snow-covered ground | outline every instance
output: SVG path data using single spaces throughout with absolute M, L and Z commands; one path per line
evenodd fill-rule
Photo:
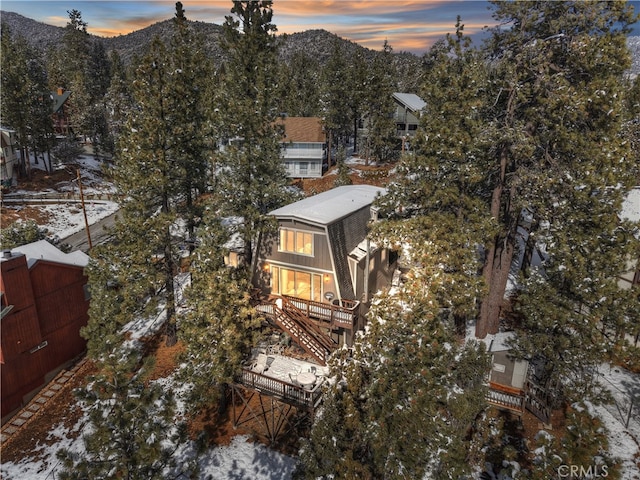
M 234 437 L 228 446 L 216 446 L 199 457 L 200 474 L 198 478 L 216 480 L 289 480 L 297 462 L 295 458 L 274 451 L 261 444 L 252 442 L 245 434 Z M 55 479 L 61 465 L 56 456 L 56 452 L 62 448 L 80 454 L 84 449 L 82 434 L 87 424 L 86 415 L 73 427 L 68 429 L 63 422 L 50 431 L 46 441 L 49 446 L 42 446 L 30 456 L 17 463 L 8 462 L 0 464 L 0 478 L 4 480 L 18 480 Z M 137 342 L 143 337 L 154 333 L 163 326 L 162 318 L 163 312 L 145 319 L 139 319 L 123 327 L 131 333 L 129 342 Z M 165 387 L 180 393 L 185 386 L 171 376 L 159 380 Z M 179 450 L 178 463 L 186 462 L 193 457 L 194 445 L 190 443 Z M 176 279 L 176 293 L 179 299 L 183 297 L 183 290 L 189 283 L 188 275 L 181 274 Z M 184 412 L 184 404 L 178 394 L 178 410 Z M 77 439 L 72 438 L 79 430 L 80 434 Z
M 53 189 L 48 188 L 40 191 L 30 191 L 18 189 L 4 196 L 6 209 L 19 211 L 27 206 L 41 211 L 46 219 L 39 222 L 40 226 L 47 229 L 47 235 L 52 238 L 63 239 L 85 228 L 85 221 L 81 203 L 78 199 L 79 191 L 78 181 L 74 179 L 73 181 L 61 182 Z M 115 201 L 94 198 L 98 196 L 104 197 L 109 196 L 115 191 L 112 184 L 102 181 L 101 163 L 95 159 L 93 155 L 85 154 L 75 161 L 75 165 L 81 172 L 81 177 L 84 195 L 86 196 L 85 205 L 88 223 L 93 224 L 114 213 L 118 210 L 119 206 Z M 44 165 L 41 160 L 37 165 L 31 157 L 31 170 L 44 169 Z M 54 196 L 59 196 L 65 203 L 58 203 Z M 74 197 L 65 200 L 70 195 Z M 43 197 L 49 197 L 49 201 Z

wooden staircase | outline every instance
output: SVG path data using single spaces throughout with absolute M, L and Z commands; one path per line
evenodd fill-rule
M 292 302 L 285 298 L 278 298 L 275 302 L 268 305 L 264 305 L 265 309 L 259 308 L 270 314 L 277 325 L 290 335 L 291 339 L 317 360 L 320 364 L 325 365 L 327 356 L 337 348 L 337 344 L 308 318 L 302 310 L 295 306 Z

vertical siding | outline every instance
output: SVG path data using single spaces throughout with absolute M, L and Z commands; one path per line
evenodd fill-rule
M 6 297 L 10 305 L 11 297 L 21 300 L 22 309 L 14 308 L 2 321 L 2 333 L 1 340 L 4 363 L 1 368 L 2 384 L 2 417 L 22 406 L 24 397 L 43 385 L 47 376 L 84 352 L 86 341 L 80 337 L 79 331 L 88 321 L 88 302 L 84 297 L 84 285 L 86 281 L 82 268 L 42 261 L 36 262 L 30 271 L 25 269 L 14 277 L 9 271 L 5 272 L 4 260 L 2 286 L 12 294 Z M 23 292 L 30 292 L 31 304 L 27 305 L 29 296 Z M 39 346 L 43 347 L 38 350 L 33 350 Z
M 22 254 L 9 259 L 5 259 L 0 262 L 0 287 L 4 294 L 6 304 L 14 306 L 14 310 L 20 310 L 33 304 L 34 299 L 29 272 L 27 266 L 26 257 Z
M 37 313 L 35 305 L 18 311 L 11 311 L 7 316 L 2 319 L 0 339 L 4 361 L 8 365 L 16 360 L 22 353 L 27 352 L 42 342 L 42 338 L 37 317 Z

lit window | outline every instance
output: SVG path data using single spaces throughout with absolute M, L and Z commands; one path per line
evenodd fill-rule
M 322 275 L 272 266 L 271 269 L 271 293 L 285 295 L 308 300 L 321 301 L 322 297 Z
M 280 236 L 279 251 L 312 256 L 313 254 L 313 234 L 309 232 L 285 229 L 283 227 L 280 231 Z

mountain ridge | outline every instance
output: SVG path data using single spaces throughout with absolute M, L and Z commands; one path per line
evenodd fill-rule
M 291 34 L 281 34 L 276 37 L 280 47 L 279 51 L 280 59 L 287 63 L 296 52 L 303 52 L 315 59 L 322 65 L 328 60 L 333 49 L 333 44 L 336 39 L 342 43 L 348 56 L 360 53 L 370 60 L 381 52 L 370 49 L 323 29 L 313 29 Z M 116 50 L 124 62 L 128 64 L 137 56 L 143 55 L 148 45 L 155 36 L 166 37 L 170 34 L 171 18 L 132 32 L 111 37 L 103 37 L 91 34 L 90 38 L 103 42 L 106 51 Z M 65 27 L 58 27 L 37 21 L 16 13 L 0 10 L 0 19 L 3 25 L 6 24 L 12 32 L 24 36 L 30 44 L 44 52 L 61 42 Z M 195 31 L 202 35 L 209 55 L 216 62 L 224 60 L 224 54 L 219 43 L 223 27 L 218 24 L 200 21 L 190 21 Z M 416 86 L 411 72 L 419 68 L 421 57 L 409 52 L 399 51 L 392 54 L 401 76 L 407 76 L 406 85 L 399 85 L 400 90 L 413 91 Z M 640 75 L 640 36 L 631 36 L 626 40 L 632 56 L 631 74 Z

